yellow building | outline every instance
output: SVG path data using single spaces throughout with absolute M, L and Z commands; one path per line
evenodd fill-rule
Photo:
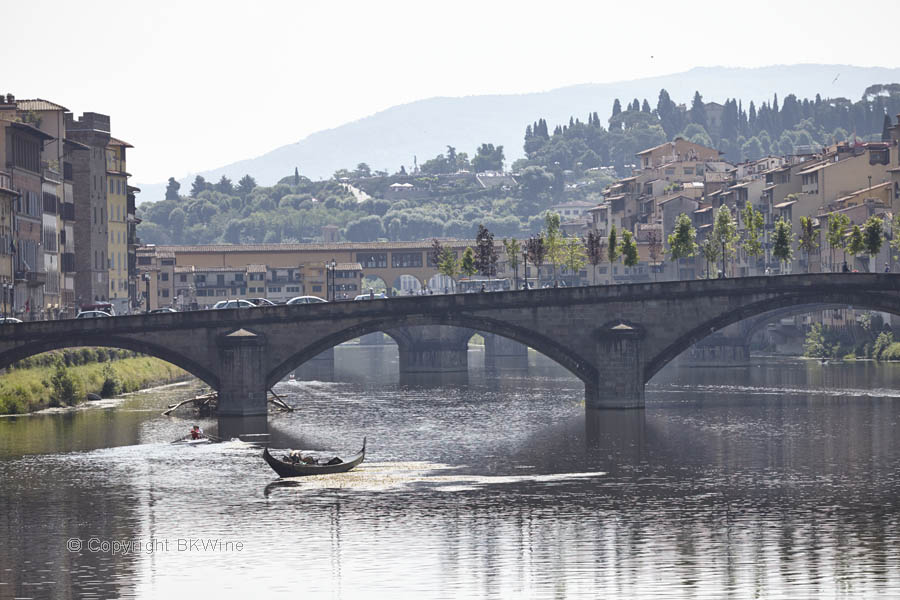
M 109 299 L 117 311 L 124 314 L 129 308 L 127 199 L 129 174 L 126 169 L 126 148 L 132 148 L 130 144 L 111 137 L 106 149 L 107 189 L 108 240 L 107 249 L 109 280 Z

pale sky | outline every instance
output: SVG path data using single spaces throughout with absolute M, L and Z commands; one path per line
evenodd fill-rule
M 898 67 L 891 40 L 896 2 L 878 0 L 856 5 L 843 1 L 774 1 L 616 2 L 555 0 L 551 2 L 431 1 L 196 1 L 192 0 L 114 1 L 31 0 L 5 3 L 0 13 L 5 23 L 0 89 L 22 98 L 40 97 L 63 105 L 79 115 L 87 110 L 111 115 L 113 135 L 133 144 L 128 166 L 135 182 L 153 183 L 253 157 L 317 131 L 353 121 L 394 105 L 430 97 L 543 91 L 573 84 L 613 82 L 684 71 L 697 66 L 757 67 L 775 64 L 822 63 Z

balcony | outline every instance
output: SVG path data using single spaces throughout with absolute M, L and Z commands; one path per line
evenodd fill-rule
M 29 287 L 37 287 L 45 284 L 47 280 L 47 276 L 45 272 L 27 271 L 15 271 L 15 281 L 20 282 L 26 282 Z

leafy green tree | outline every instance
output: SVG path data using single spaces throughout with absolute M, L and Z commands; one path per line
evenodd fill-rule
M 169 219 L 170 228 L 173 240 L 178 243 L 181 243 L 183 239 L 184 226 L 186 217 L 185 213 L 181 207 L 176 207 L 170 212 Z
M 471 247 L 467 247 L 464 252 L 460 264 L 460 272 L 467 277 L 471 277 L 478 272 L 475 262 L 475 254 Z
M 347 240 L 353 242 L 373 242 L 384 236 L 384 231 L 381 218 L 375 215 L 369 215 L 352 221 L 348 223 L 344 231 L 344 235 Z
M 850 223 L 849 217 L 845 214 L 831 213 L 828 218 L 828 226 L 827 241 L 831 250 L 831 258 L 832 270 L 834 270 L 834 253 L 835 249 L 841 249 L 844 254 L 844 261 L 846 264 L 846 252 L 844 246 L 844 238 Z
M 215 191 L 225 194 L 233 194 L 234 190 L 233 185 L 231 180 L 223 174 L 218 182 L 214 186 Z
M 201 176 L 197 174 L 191 188 L 190 197 L 195 198 L 202 192 L 209 189 L 209 183 Z
M 866 246 L 862 231 L 858 225 L 853 225 L 846 248 L 846 253 L 849 254 L 855 258 L 862 254 L 866 251 Z
M 541 267 L 543 266 L 546 255 L 546 246 L 543 234 L 537 236 L 533 236 L 526 241 L 526 251 L 529 259 L 536 268 L 537 272 L 538 286 L 541 284 Z M 526 281 L 527 279 L 527 271 L 526 273 Z
M 545 231 L 543 237 L 546 254 L 547 259 L 553 267 L 553 272 L 554 282 L 557 278 L 557 269 L 563 260 L 563 242 L 560 227 L 560 216 L 555 213 L 547 213 L 545 217 Z
M 247 174 L 239 180 L 238 185 L 236 192 L 240 197 L 245 198 L 258 186 L 254 178 L 248 174 Z
M 720 245 L 714 241 L 711 236 L 707 236 L 700 245 L 700 251 L 706 263 L 706 268 L 707 278 L 711 278 L 711 265 L 715 265 L 720 255 Z
M 169 177 L 166 189 L 165 196 L 165 200 L 179 200 L 179 195 L 180 183 L 176 181 L 174 177 Z
M 884 225 L 883 220 L 874 216 L 868 218 L 863 227 L 863 237 L 865 252 L 870 258 L 870 271 L 873 272 L 877 270 L 874 264 L 874 260 L 883 245 L 884 235 Z
M 515 239 L 508 239 L 504 238 L 502 241 L 507 258 L 507 263 L 514 273 L 514 289 L 519 289 L 518 276 L 518 269 L 522 248 L 520 243 Z
M 724 204 L 717 211 L 712 234 L 713 241 L 719 246 L 721 251 L 722 265 L 722 275 L 726 275 L 726 268 L 725 264 L 726 258 L 734 255 L 735 243 L 737 236 L 737 229 L 735 221 L 728 206 Z
M 483 276 L 492 277 L 496 274 L 498 258 L 493 235 L 483 224 L 479 224 L 478 231 L 476 236 L 475 263 L 476 268 Z
M 654 281 L 656 277 L 657 266 L 660 264 L 660 258 L 664 256 L 662 241 L 662 236 L 661 229 L 652 228 L 647 231 L 647 251 L 654 274 Z
M 456 278 L 460 271 L 460 262 L 456 255 L 455 251 L 448 247 L 442 247 L 438 263 L 438 272 L 443 275 L 449 277 L 453 283 L 455 290 Z
M 295 166 L 295 169 L 293 177 L 293 184 L 296 186 L 300 184 L 300 176 L 298 167 Z
M 495 171 L 502 171 L 504 159 L 503 146 L 494 146 L 493 144 L 483 143 L 477 150 L 475 156 L 472 161 L 473 166 L 476 172 Z
M 815 252 L 818 247 L 818 241 L 812 217 L 804 216 L 800 216 L 800 232 L 798 242 L 798 248 L 803 250 L 806 254 L 807 260 L 807 272 L 809 272 L 810 266 L 810 255 Z
M 587 257 L 583 246 L 581 242 L 578 238 L 572 237 L 565 240 L 563 246 L 563 264 L 572 277 L 573 284 L 577 280 L 578 274 L 585 265 L 587 261 Z
M 776 222 L 773 239 L 773 246 L 772 255 L 778 259 L 782 266 L 782 273 L 786 264 L 790 261 L 793 255 L 793 241 L 794 235 L 791 228 L 791 223 L 782 217 Z
M 631 231 L 624 230 L 622 237 L 620 252 L 624 259 L 625 266 L 629 267 L 633 267 L 637 265 L 639 261 L 638 248 Z
M 612 225 L 610 231 L 607 242 L 607 259 L 610 264 L 610 274 L 612 271 L 612 265 L 619 257 L 621 253 L 621 249 L 617 237 L 617 233 L 615 225 Z
M 755 259 L 758 259 L 763 255 L 764 249 L 760 238 L 764 227 L 764 217 L 761 211 L 756 210 L 749 201 L 745 206 L 741 213 L 742 218 L 744 225 L 744 238 L 742 246 L 747 255 Z
M 583 239 L 584 248 L 588 262 L 592 265 L 594 272 L 594 277 L 595 283 L 597 278 L 596 267 L 604 260 L 605 250 L 605 242 L 595 229 L 591 228 L 588 232 L 587 237 Z
M 58 407 L 61 406 L 72 406 L 76 404 L 77 400 L 75 383 L 73 378 L 64 365 L 61 359 L 58 359 L 55 366 L 55 370 L 50 382 L 51 384 L 50 405 Z
M 358 178 L 366 178 L 371 176 L 371 170 L 368 164 L 364 162 L 360 162 L 353 173 L 353 175 Z
M 677 260 L 694 257 L 698 249 L 698 245 L 695 240 L 696 238 L 696 231 L 690 218 L 687 214 L 682 213 L 676 218 L 673 231 L 668 237 L 669 252 L 672 260 Z

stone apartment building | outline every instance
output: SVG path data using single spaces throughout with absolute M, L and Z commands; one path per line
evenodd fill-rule
M 74 228 L 76 252 L 75 256 L 76 268 L 75 287 L 76 303 L 80 305 L 101 301 L 107 301 L 109 297 L 108 244 L 109 238 L 107 184 L 107 162 L 106 149 L 111 141 L 109 116 L 88 112 L 76 120 L 72 113 L 65 113 L 66 137 L 87 147 L 87 151 L 73 153 L 72 163 L 75 216 Z
M 130 305 L 128 255 L 128 218 L 129 210 L 128 193 L 128 173 L 126 167 L 126 149 L 133 146 L 112 136 L 105 150 L 106 163 L 108 234 L 107 252 L 108 260 L 109 300 L 120 313 L 128 311 Z

